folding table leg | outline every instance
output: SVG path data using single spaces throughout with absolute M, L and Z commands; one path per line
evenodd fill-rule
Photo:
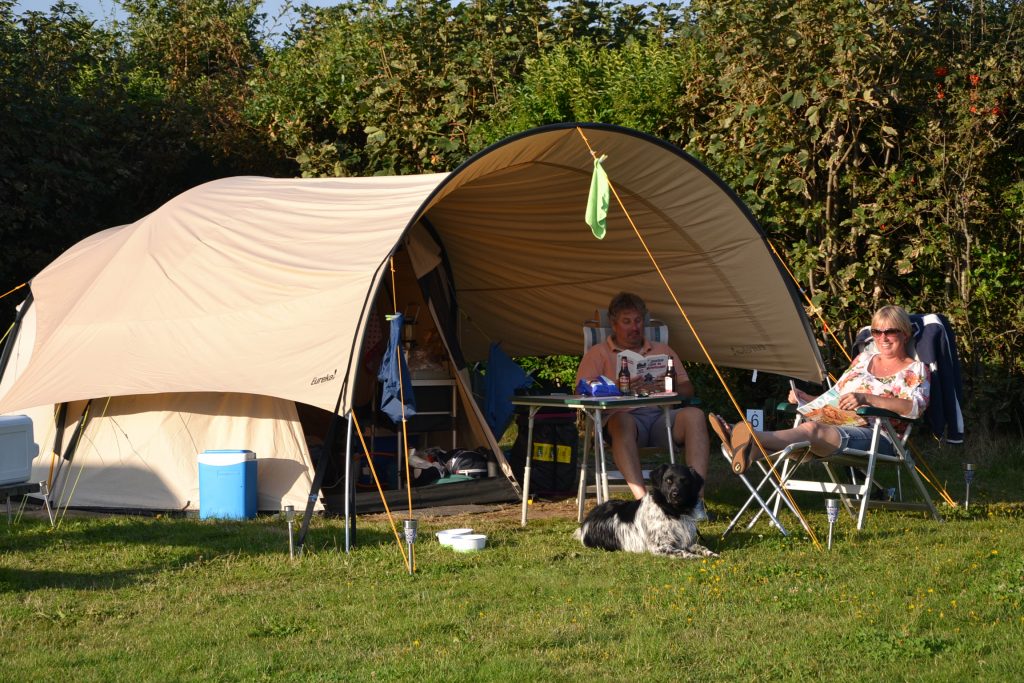
M 586 492 L 586 473 L 587 463 L 589 459 L 590 451 L 591 426 L 588 418 L 584 416 L 584 434 L 583 447 L 580 460 L 578 485 L 577 504 L 577 519 L 578 523 L 582 524 L 584 515 Z
M 540 406 L 531 406 L 529 410 L 527 446 L 524 469 L 523 496 L 521 514 L 521 526 L 525 527 L 527 522 L 532 455 L 533 443 L 533 438 L 534 418 Z
M 600 409 L 594 409 L 594 437 L 596 441 L 600 470 L 600 481 L 598 485 L 600 492 L 598 496 L 598 502 L 603 503 L 609 499 L 609 491 L 608 478 L 604 445 L 602 437 L 602 413 Z

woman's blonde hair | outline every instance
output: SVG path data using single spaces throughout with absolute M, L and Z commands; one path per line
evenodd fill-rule
M 873 315 L 871 324 L 873 328 L 885 328 L 882 326 L 891 326 L 903 333 L 905 337 L 905 341 L 909 341 L 913 339 L 913 334 L 911 322 L 908 314 L 906 310 L 899 306 L 893 305 L 886 305 L 877 310 Z

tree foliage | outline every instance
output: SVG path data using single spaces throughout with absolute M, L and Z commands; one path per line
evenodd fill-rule
M 269 36 L 259 0 L 122 0 L 126 20 L 97 27 L 72 5 L 58 4 L 49 12 L 14 14 L 11 0 L 0 0 L 0 230 L 6 243 L 0 263 L 7 282 L 18 284 L 83 235 L 137 217 L 187 187 L 224 174 L 339 176 L 449 171 L 486 145 L 535 125 L 563 121 L 601 121 L 633 127 L 673 142 L 702 160 L 741 194 L 811 300 L 808 310 L 821 313 L 846 341 L 880 303 L 894 301 L 914 310 L 946 312 L 958 332 L 974 399 L 989 423 L 1024 429 L 1024 279 L 1019 265 L 1024 255 L 1024 118 L 1024 3 L 995 1 L 728 0 L 652 3 L 519 0 L 436 2 L 343 0 L 331 8 L 301 7 L 280 36 Z M 566 361 L 531 360 L 540 374 L 568 376 Z

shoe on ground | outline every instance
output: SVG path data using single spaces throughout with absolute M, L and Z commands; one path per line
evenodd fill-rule
M 700 523 L 709 521 L 709 516 L 703 499 L 700 499 L 694 508 L 691 515 L 696 523 Z

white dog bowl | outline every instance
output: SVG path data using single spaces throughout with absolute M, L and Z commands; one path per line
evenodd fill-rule
M 485 547 L 487 536 L 483 534 L 462 534 L 451 537 L 451 547 L 458 552 L 468 552 L 480 550 Z
M 438 531 L 436 534 L 438 541 L 442 546 L 452 546 L 452 540 L 457 536 L 459 536 L 473 533 L 473 528 L 456 528 Z

